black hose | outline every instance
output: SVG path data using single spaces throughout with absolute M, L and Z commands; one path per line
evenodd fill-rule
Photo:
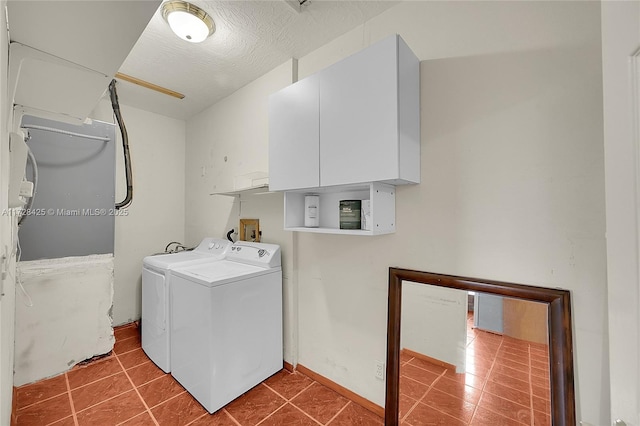
M 165 248 L 165 252 L 168 252 L 169 248 L 172 244 L 176 244 L 177 246 L 181 246 L 183 245 L 179 242 L 174 241 L 167 244 L 167 246 Z
M 226 234 L 227 239 L 233 243 L 234 242 L 232 238 L 231 237 L 231 233 L 232 235 L 235 231 L 236 230 L 232 229 Z
M 131 204 L 133 197 L 133 185 L 131 165 L 127 131 L 121 115 L 116 88 L 116 81 L 114 78 L 109 85 L 109 92 L 113 110 L 121 132 L 123 147 L 124 162 L 125 168 L 127 192 L 124 200 L 114 205 L 117 210 L 128 206 Z

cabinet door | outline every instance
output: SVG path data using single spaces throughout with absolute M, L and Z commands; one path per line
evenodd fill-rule
M 283 190 L 319 187 L 319 94 L 318 77 L 314 75 L 302 80 L 271 95 L 269 99 L 269 184 L 270 190 Z
M 325 186 L 397 179 L 399 166 L 398 141 L 397 36 L 391 36 L 328 68 L 320 73 L 320 185 Z

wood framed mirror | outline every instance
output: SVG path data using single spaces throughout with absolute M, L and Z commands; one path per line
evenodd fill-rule
M 439 291 L 451 291 L 463 294 L 464 300 L 471 294 L 480 294 L 518 302 L 527 301 L 542 306 L 547 315 L 545 351 L 548 344 L 547 370 L 548 388 L 547 420 L 554 426 L 570 426 L 576 425 L 570 295 L 568 290 L 546 288 L 481 279 L 445 275 L 391 267 L 389 273 L 386 385 L 385 408 L 385 426 L 395 426 L 400 424 L 400 410 L 401 365 L 409 365 L 407 353 L 401 356 L 401 324 L 403 304 L 402 300 L 403 282 L 422 288 L 426 285 Z M 427 361 L 432 361 L 439 366 L 442 372 L 424 394 L 423 398 L 427 398 L 431 389 L 435 388 L 437 380 L 447 381 L 446 374 L 453 378 L 457 374 L 466 373 L 445 362 L 439 363 L 437 359 L 426 357 Z M 429 299 L 439 305 L 452 304 L 460 305 L 461 301 L 455 302 L 453 297 L 430 295 Z M 409 415 L 417 407 L 427 410 L 431 407 L 426 404 L 422 406 L 419 399 L 405 415 Z M 531 400 L 529 421 L 533 424 L 534 404 L 534 396 L 530 396 Z M 492 423 L 473 422 L 470 417 L 465 424 L 495 424 L 495 419 Z M 443 322 L 429 324 L 430 327 L 443 328 Z M 495 339 L 503 339 L 501 333 L 494 333 Z M 480 396 L 476 401 L 477 407 L 481 407 Z M 463 387 L 468 388 L 462 376 Z M 484 384 L 488 382 L 490 376 L 486 376 Z M 406 300 L 415 299 L 413 294 Z M 462 321 L 468 323 L 466 316 Z M 458 351 L 461 346 L 458 341 Z M 405 401 L 411 398 L 403 397 Z M 475 420 L 476 408 L 473 415 Z

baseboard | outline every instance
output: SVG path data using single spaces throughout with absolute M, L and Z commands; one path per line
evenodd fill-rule
M 295 372 L 294 371 L 294 369 L 293 365 L 285 361 L 283 361 L 283 368 L 287 371 L 291 373 Z
M 456 371 L 455 365 L 451 364 L 445 362 L 414 351 L 407 349 L 401 349 L 401 353 L 415 358 L 423 360 L 432 364 L 438 365 L 451 370 Z
M 317 373 L 300 364 L 295 367 L 297 371 L 311 378 L 317 382 L 333 390 L 339 394 L 349 399 L 367 409 L 377 415 L 383 418 L 385 417 L 385 413 L 384 408 L 370 401 L 348 389 Z
M 12 403 L 11 414 L 10 425 L 13 426 L 17 426 L 17 388 L 13 387 Z

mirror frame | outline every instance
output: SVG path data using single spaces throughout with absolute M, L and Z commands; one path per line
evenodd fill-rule
M 400 346 L 402 282 L 406 281 L 468 291 L 481 292 L 548 304 L 548 317 L 551 399 L 551 420 L 553 426 L 572 426 L 576 425 L 573 355 L 570 294 L 569 290 L 546 288 L 489 280 L 439 274 L 413 270 L 391 267 L 389 273 L 388 315 L 387 330 L 387 353 L 385 411 L 385 426 L 397 426 L 399 422 Z

